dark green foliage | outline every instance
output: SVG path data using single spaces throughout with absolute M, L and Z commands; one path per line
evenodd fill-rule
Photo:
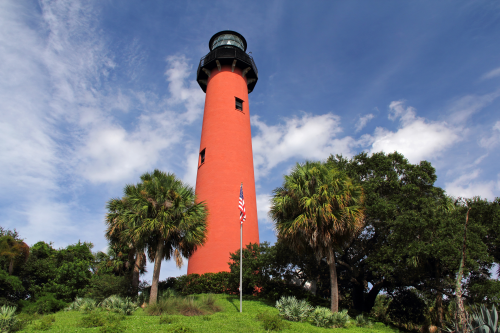
M 44 242 L 38 242 L 30 248 L 30 255 L 20 274 L 22 280 L 26 290 L 31 299 L 36 300 L 36 296 L 46 292 L 53 293 L 57 299 L 64 300 L 68 302 L 72 301 L 75 297 L 83 295 L 90 282 L 91 276 L 91 269 L 94 258 L 91 252 L 92 244 L 79 242 L 73 245 L 70 245 L 63 249 L 57 250 L 53 249 L 51 245 Z
M 243 250 L 243 287 L 242 285 L 243 294 L 249 295 L 255 293 L 257 289 L 263 286 L 266 280 L 266 278 L 262 271 L 266 264 L 266 256 L 262 255 L 267 249 L 267 244 L 259 247 L 259 244 L 255 244 L 249 243 Z M 239 286 L 240 264 L 240 250 L 238 250 L 234 253 L 230 253 L 231 262 L 228 263 L 231 271 L 230 280 L 232 286 Z
M 19 304 L 23 312 L 30 314 L 38 313 L 39 314 L 46 314 L 56 312 L 64 308 L 67 304 L 65 301 L 56 299 L 55 295 L 51 293 L 44 293 L 33 302 L 29 301 L 20 301 Z
M 425 319 L 424 312 L 426 309 L 426 304 L 414 291 L 406 289 L 401 289 L 394 292 L 392 296 L 392 300 L 389 305 L 387 312 L 390 319 L 394 322 L 400 324 L 416 324 L 418 325 L 424 323 Z
M 172 283 L 172 277 L 167 285 L 165 282 L 164 286 L 171 285 L 173 284 L 176 291 L 183 295 L 206 293 L 212 293 L 216 294 L 225 293 L 233 293 L 237 291 L 237 284 L 235 287 L 230 280 L 231 275 L 227 272 L 221 272 L 217 273 L 206 273 L 201 275 L 195 274 L 184 275 L 176 278 L 174 283 Z
M 257 320 L 262 322 L 262 323 L 264 330 L 269 331 L 278 331 L 289 328 L 290 324 L 282 320 L 278 315 L 274 315 L 267 313 L 259 313 L 256 317 Z
M 23 287 L 21 279 L 17 276 L 8 274 L 7 271 L 0 270 L 0 305 L 15 305 L 18 300 L 21 299 L 24 294 L 25 288 Z
M 376 299 L 374 305 L 371 310 L 370 315 L 376 319 L 377 320 L 386 323 L 389 321 L 388 313 L 387 313 L 389 305 L 391 301 L 391 299 L 385 294 L 379 294 Z
M 129 278 L 124 276 L 118 276 L 111 274 L 94 274 L 91 279 L 88 287 L 87 287 L 85 296 L 93 299 L 99 302 L 113 295 L 125 296 L 129 294 L 128 292 L 131 287 L 131 283 Z
M 461 256 L 461 244 L 467 207 L 447 197 L 441 188 L 434 186 L 437 177 L 434 169 L 429 162 L 423 161 L 418 164 L 411 164 L 401 154 L 395 153 L 390 154 L 378 153 L 369 156 L 365 153 L 361 153 L 348 160 L 340 156 L 330 156 L 329 162 L 344 170 L 363 186 L 365 194 L 366 218 L 366 226 L 364 230 L 337 259 L 340 289 L 342 294 L 352 301 L 350 305 L 359 312 L 369 312 L 375 301 L 377 295 L 380 291 L 403 287 L 413 287 L 435 299 L 442 299 L 444 295 L 454 298 L 455 280 Z M 485 288 L 476 289 L 481 294 L 475 294 L 466 291 L 482 279 L 491 281 L 490 270 L 494 261 L 499 263 L 500 225 L 499 199 L 493 203 L 477 198 L 467 201 L 471 208 L 468 231 L 465 274 L 471 276 L 465 289 L 465 298 L 486 301 L 490 296 Z M 369 284 L 373 285 L 370 291 L 365 287 Z M 442 310 L 441 302 L 435 302 Z

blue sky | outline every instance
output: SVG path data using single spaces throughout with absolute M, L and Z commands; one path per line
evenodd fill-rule
M 359 152 L 400 151 L 413 163 L 428 159 L 437 170 L 438 182 L 450 195 L 471 197 L 477 194 L 491 200 L 500 195 L 500 112 L 500 3 L 496 1 L 181 1 L 54 1 L 5 0 L 0 3 L 0 226 L 17 229 L 30 245 L 42 239 L 60 247 L 80 240 L 95 243 L 95 250 L 106 249 L 104 220 L 106 200 L 121 196 L 125 183 L 136 183 L 142 173 L 158 168 L 174 173 L 194 186 L 205 95 L 194 80 L 199 59 L 208 52 L 208 41 L 215 32 L 228 29 L 238 31 L 245 37 L 259 70 L 259 82 L 250 97 L 254 159 L 261 241 L 276 241 L 267 213 L 269 195 L 296 162 L 325 159 L 331 154 L 354 155 Z M 161 278 L 185 274 L 187 265 L 178 271 L 172 263 L 163 263 Z

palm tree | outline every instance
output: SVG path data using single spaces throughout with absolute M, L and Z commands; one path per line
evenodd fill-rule
M 21 240 L 16 240 L 13 236 L 9 235 L 5 235 L 0 238 L 0 257 L 5 257 L 9 262 L 8 271 L 9 275 L 13 275 L 14 265 L 16 260 L 22 257 L 23 261 L 27 261 L 29 254 L 29 246 Z
M 338 288 L 335 261 L 335 251 L 340 249 L 355 235 L 360 231 L 364 224 L 364 214 L 362 206 L 364 197 L 361 187 L 353 183 L 348 176 L 331 165 L 319 162 L 307 162 L 295 166 L 290 175 L 286 176 L 283 185 L 273 191 L 274 194 L 270 211 L 270 216 L 273 220 L 280 239 L 291 243 L 299 250 L 304 248 L 307 243 L 314 251 L 318 259 L 326 258 L 330 271 L 331 293 L 331 312 L 338 312 Z
M 203 245 L 206 237 L 206 219 L 207 213 L 204 202 L 195 203 L 195 194 L 193 188 L 184 184 L 172 174 L 156 170 L 151 173 L 146 173 L 141 176 L 142 183 L 135 185 L 128 185 L 126 189 L 127 199 L 130 203 L 132 211 L 137 213 L 141 220 L 139 225 L 134 230 L 135 237 L 146 241 L 148 245 L 148 253 L 150 260 L 154 261 L 153 277 L 150 295 L 150 304 L 156 303 L 161 262 L 164 259 L 168 260 L 174 257 L 178 266 L 182 265 L 182 256 L 187 257 L 191 256 L 198 246 Z
M 145 240 L 138 237 L 135 231 L 140 226 L 141 220 L 140 215 L 136 212 L 134 212 L 129 200 L 127 190 L 130 192 L 131 186 L 125 187 L 125 196 L 121 199 L 112 199 L 108 202 L 106 207 L 108 210 L 105 221 L 107 226 L 106 237 L 109 240 L 111 247 L 123 246 L 124 245 L 129 248 L 129 262 L 133 262 L 132 279 L 132 287 L 135 296 L 138 291 L 140 273 L 145 271 L 146 258 L 144 253 L 146 245 Z

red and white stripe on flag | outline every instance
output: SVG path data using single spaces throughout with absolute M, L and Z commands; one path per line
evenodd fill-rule
M 245 220 L 246 218 L 245 205 L 244 201 L 242 184 L 241 183 L 240 190 L 239 202 L 240 218 L 240 223 L 242 224 Z

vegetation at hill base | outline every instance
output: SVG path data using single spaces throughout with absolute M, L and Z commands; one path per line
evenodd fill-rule
M 500 197 L 492 201 L 481 198 L 452 198 L 435 185 L 437 177 L 431 163 L 410 164 L 401 154 L 361 153 L 349 159 L 332 155 L 327 161 L 298 164 L 284 179 L 283 185 L 274 190 L 270 215 L 277 231 L 277 243 L 246 244 L 243 250 L 243 292 L 247 309 L 241 316 L 238 312 L 240 253 L 238 249 L 228 257 L 229 272 L 196 274 L 160 279 L 159 273 L 162 260 L 174 259 L 181 266 L 183 256 L 188 257 L 205 241 L 207 208 L 201 203 L 197 203 L 193 189 L 170 174 L 156 170 L 142 176 L 139 183 L 125 186 L 123 197 L 108 200 L 105 220 L 109 251 L 93 253 L 93 244 L 79 241 L 58 250 L 49 242 L 41 241 L 29 246 L 17 231 L 0 228 L 0 329 L 4 331 L 27 330 L 91 330 L 83 326 L 98 325 L 100 331 L 169 330 L 188 331 L 225 329 L 244 332 L 275 329 L 302 331 L 325 330 L 317 326 L 340 326 L 348 312 L 350 319 L 345 322 L 349 330 L 387 331 L 395 329 L 434 333 L 451 325 L 459 332 L 466 331 L 482 304 L 491 314 L 500 304 L 500 282 L 498 278 L 500 258 Z M 148 259 L 154 263 L 152 285 L 139 281 Z M 289 310 L 278 310 L 274 305 L 284 297 L 289 297 Z M 199 294 L 218 294 L 203 297 Z

